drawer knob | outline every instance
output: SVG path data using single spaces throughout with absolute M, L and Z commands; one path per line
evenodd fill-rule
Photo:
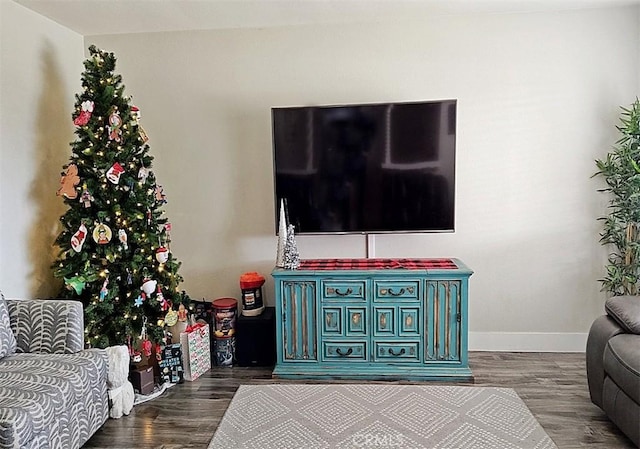
M 351 347 L 345 352 L 343 352 L 341 348 L 337 348 L 336 351 L 337 354 L 344 357 L 351 355 L 353 352 L 353 348 Z

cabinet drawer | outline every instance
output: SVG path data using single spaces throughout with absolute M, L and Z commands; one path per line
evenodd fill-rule
M 396 281 L 374 281 L 374 289 L 375 293 L 374 298 L 375 301 L 418 301 L 420 298 L 419 294 L 420 280 L 400 280 Z
M 341 301 L 365 301 L 366 281 L 362 280 L 326 280 L 322 282 L 322 301 L 329 301 L 338 300 Z
M 411 342 L 403 341 L 405 342 L 375 342 L 375 359 L 389 361 L 393 360 L 412 361 L 419 361 L 419 342 L 415 341 Z
M 367 360 L 366 341 L 323 341 L 323 356 L 324 360 L 328 360 L 335 361 L 344 359 Z

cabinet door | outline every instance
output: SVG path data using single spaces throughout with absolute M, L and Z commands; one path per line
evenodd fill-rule
M 329 305 L 322 305 L 321 314 L 322 314 L 321 325 L 321 332 L 322 336 L 337 337 L 366 336 L 367 310 L 365 306 L 359 306 L 337 303 L 329 303 Z
M 317 360 L 317 340 L 316 283 L 312 281 L 284 281 L 282 285 L 281 298 L 282 314 L 282 331 L 283 361 Z
M 407 279 L 385 280 L 375 279 L 373 283 L 374 287 L 373 306 L 374 314 L 373 337 L 385 337 L 389 336 L 400 337 L 419 337 L 421 330 L 421 312 L 423 300 L 422 284 L 420 279 Z
M 461 313 L 462 301 L 461 280 L 434 280 L 427 282 L 427 306 L 425 310 L 425 361 L 461 361 Z

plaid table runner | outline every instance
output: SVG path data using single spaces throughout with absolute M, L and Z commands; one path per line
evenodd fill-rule
M 456 264 L 450 259 L 307 259 L 300 261 L 300 270 L 359 270 L 382 269 L 457 269 Z

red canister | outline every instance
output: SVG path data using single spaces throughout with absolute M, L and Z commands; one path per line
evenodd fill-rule
M 242 313 L 243 316 L 256 316 L 261 314 L 265 310 L 262 292 L 262 287 L 265 281 L 265 277 L 256 272 L 249 272 L 243 274 L 240 278 L 240 285 L 242 292 L 242 302 L 243 306 Z
M 214 334 L 216 338 L 232 337 L 235 333 L 235 329 L 237 313 L 237 300 L 233 298 L 220 298 L 213 301 L 213 311 L 215 326 Z

